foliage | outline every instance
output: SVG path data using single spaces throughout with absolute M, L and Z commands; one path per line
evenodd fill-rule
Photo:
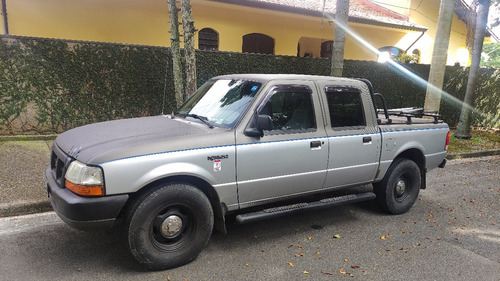
M 402 53 L 397 59 L 398 62 L 405 63 L 418 63 L 418 57 L 416 57 L 416 56 L 404 53 Z
M 483 46 L 482 54 L 481 59 L 481 66 L 496 68 L 500 69 L 500 43 L 488 43 Z
M 0 134 L 55 133 L 89 123 L 107 120 L 168 113 L 175 109 L 175 102 L 170 48 L 97 43 L 69 42 L 59 40 L 0 37 L 0 123 Z M 330 75 L 330 60 L 326 59 L 205 51 L 196 51 L 198 87 L 210 77 L 232 73 L 284 73 Z M 375 62 L 345 60 L 343 73 L 344 77 L 361 77 L 372 81 L 375 91 L 385 95 L 389 107 L 423 107 L 426 86 L 407 77 L 388 65 Z M 474 125 L 500 128 L 500 96 L 496 89 L 500 89 L 500 70 L 482 69 L 479 78 L 476 106 L 483 115 L 476 115 Z M 447 67 L 444 90 L 460 100 L 452 102 L 447 98 L 443 99 L 441 109 L 442 118 L 453 126 L 457 123 L 467 79 L 467 68 Z M 429 66 L 418 64 L 400 64 L 425 81 L 429 74 Z
M 450 142 L 448 148 L 448 154 L 455 155 L 461 153 L 467 153 L 483 151 L 488 150 L 496 150 L 500 149 L 500 132 L 496 132 L 491 130 L 473 130 L 471 133 L 471 139 L 467 140 L 455 138 L 455 130 L 452 130 L 450 137 Z
M 117 46 L 109 44 L 73 43 L 51 40 L 16 39 L 18 40 L 0 40 L 0 71 L 4 73 L 0 79 L 0 128 L 9 133 L 28 132 L 57 132 L 93 122 L 160 113 L 162 97 L 156 94 L 163 92 L 163 84 L 168 53 L 159 49 L 129 46 Z

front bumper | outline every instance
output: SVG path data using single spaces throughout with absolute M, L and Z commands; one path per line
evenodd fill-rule
M 129 198 L 128 194 L 98 197 L 82 197 L 75 194 L 66 188 L 59 186 L 53 177 L 50 166 L 46 170 L 44 175 L 46 184 L 47 192 L 54 210 L 61 219 L 67 224 L 76 229 L 87 231 L 94 231 L 105 230 L 111 228 L 120 212 Z

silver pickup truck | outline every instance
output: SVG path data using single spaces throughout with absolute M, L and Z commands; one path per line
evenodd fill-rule
M 118 229 L 126 235 L 129 249 L 134 258 L 149 269 L 164 269 L 178 266 L 193 260 L 206 245 L 214 228 L 225 232 L 226 217 L 240 223 L 342 204 L 375 199 L 385 211 L 396 215 L 408 211 L 417 199 L 420 189 L 425 188 L 426 173 L 431 169 L 444 166 L 450 128 L 435 115 L 411 108 L 388 111 L 381 95 L 374 93 L 368 80 L 299 75 L 240 74 L 216 77 L 206 82 L 178 110 L 168 115 L 102 122 L 73 129 L 58 136 L 53 145 L 50 164 L 45 171 L 46 188 L 54 209 L 61 219 L 74 228 L 85 230 L 103 230 L 119 223 Z M 341 189 L 348 191 L 365 184 L 373 184 L 373 190 L 334 197 L 317 196 Z M 379 97 L 383 106 L 378 110 L 375 101 Z

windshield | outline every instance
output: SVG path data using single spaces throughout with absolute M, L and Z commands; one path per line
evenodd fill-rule
M 234 127 L 241 117 L 254 97 L 256 93 L 261 87 L 261 83 L 253 81 L 237 80 L 226 80 L 209 80 L 198 89 L 175 113 L 188 117 L 194 116 L 198 119 L 202 118 L 211 124 L 222 127 Z

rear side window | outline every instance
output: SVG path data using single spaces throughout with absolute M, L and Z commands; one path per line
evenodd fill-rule
M 366 123 L 360 91 L 354 88 L 342 88 L 326 87 L 326 93 L 332 128 L 342 128 L 351 127 L 356 128 L 361 127 L 365 127 Z

